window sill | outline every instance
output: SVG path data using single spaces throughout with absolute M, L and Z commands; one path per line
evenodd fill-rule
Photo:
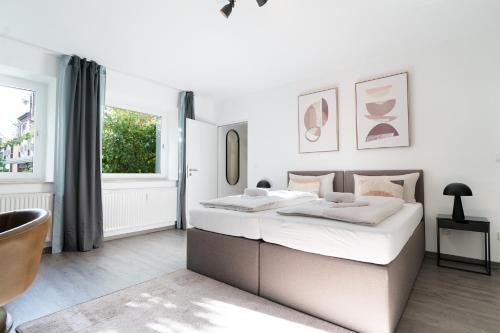
M 166 176 L 160 175 L 134 175 L 136 174 L 128 175 L 109 175 L 104 174 L 102 177 L 102 182 L 105 183 L 128 182 L 171 182 L 175 183 L 177 180 L 169 180 Z
M 173 180 L 169 180 L 165 178 L 115 178 L 109 179 L 103 178 L 103 190 L 107 190 L 139 188 L 177 188 L 177 181 Z
M 150 188 L 177 188 L 177 180 L 170 180 L 166 178 L 145 178 L 141 179 L 133 178 L 116 178 L 112 179 L 103 179 L 102 184 L 102 190 L 110 190 Z M 21 193 L 26 193 L 49 192 L 53 191 L 53 182 L 43 180 L 27 179 L 25 180 L 17 179 L 15 180 L 0 180 L 0 194 Z
M 0 179 L 0 186 L 3 185 L 17 185 L 34 184 L 38 184 L 42 185 L 47 184 L 51 184 L 54 182 L 43 180 L 45 179 L 22 179 L 18 178 L 20 179 Z
M 53 192 L 53 183 L 42 180 L 24 180 L 16 179 L 18 180 L 6 181 L 0 181 L 0 195 L 4 195 L 20 193 L 49 193 Z

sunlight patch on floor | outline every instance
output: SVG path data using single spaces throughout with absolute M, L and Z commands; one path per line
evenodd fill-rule
M 80 305 L 28 324 L 23 330 L 24 333 L 36 333 L 52 331 L 65 332 L 127 333 L 131 332 L 168 333 L 226 333 L 241 332 L 245 333 L 266 332 L 306 333 L 347 332 L 347 330 L 306 315 L 256 296 L 236 289 L 183 269 L 159 279 L 153 280 Z M 69 331 L 67 325 L 72 326 Z
M 191 320 L 185 323 L 169 318 L 162 317 L 156 318 L 157 322 L 146 324 L 148 328 L 160 333 L 185 332 L 229 332 L 256 332 L 256 330 L 274 332 L 300 332 L 315 333 L 326 332 L 323 330 L 314 328 L 281 318 L 276 315 L 261 312 L 242 307 L 226 302 L 210 299 L 202 299 L 202 301 L 191 302 L 200 309 L 191 314 L 201 321 Z M 264 307 L 263 311 L 267 310 Z
M 198 312 L 194 315 L 209 321 L 214 325 L 218 327 L 218 332 L 223 328 L 231 329 L 239 328 L 241 332 L 255 332 L 255 330 L 264 328 L 267 330 L 275 332 L 306 332 L 315 333 L 324 332 L 323 330 L 317 329 L 281 318 L 272 314 L 265 313 L 266 309 L 261 309 L 262 312 L 257 311 L 242 307 L 229 303 L 211 299 L 203 299 L 203 302 L 192 302 L 206 311 Z

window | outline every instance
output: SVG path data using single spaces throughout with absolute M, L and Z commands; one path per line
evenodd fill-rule
M 132 174 L 140 177 L 147 175 L 162 175 L 162 147 L 163 149 L 161 128 L 162 118 L 156 115 L 138 112 L 116 107 L 106 106 L 104 113 L 102 139 L 102 163 L 103 173 L 107 174 L 108 178 L 115 176 L 126 176 Z
M 33 179 L 41 179 L 44 175 L 44 158 L 45 154 L 44 139 L 39 129 L 44 127 L 45 121 L 44 106 L 46 90 L 43 84 L 21 79 L 0 75 L 0 180 Z

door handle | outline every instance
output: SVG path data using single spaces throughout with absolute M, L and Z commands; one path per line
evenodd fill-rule
M 198 169 L 194 168 L 188 168 L 188 176 L 192 176 L 192 172 L 195 172 L 200 171 Z

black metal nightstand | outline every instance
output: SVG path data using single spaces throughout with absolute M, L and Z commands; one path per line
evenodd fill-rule
M 443 267 L 444 267 L 482 274 L 491 275 L 491 265 L 490 242 L 490 223 L 486 218 L 476 217 L 465 217 L 465 220 L 459 221 L 454 220 L 451 215 L 447 215 L 439 214 L 437 217 L 437 265 Z M 484 240 L 485 258 L 483 264 L 448 258 L 441 258 L 440 243 L 440 229 L 451 229 L 484 233 Z M 442 260 L 456 262 L 471 265 L 475 265 L 483 267 L 486 271 L 471 270 L 454 266 L 444 265 L 441 262 Z

